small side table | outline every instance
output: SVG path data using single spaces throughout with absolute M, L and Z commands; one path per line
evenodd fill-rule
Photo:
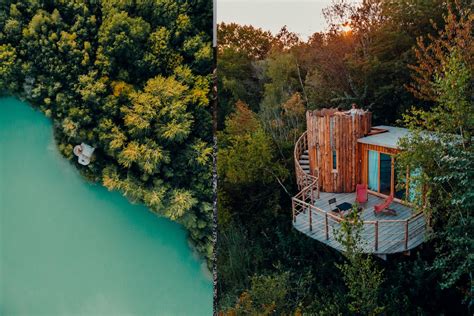
M 352 204 L 347 202 L 343 202 L 343 203 L 336 205 L 336 209 L 337 208 L 342 212 L 347 211 L 351 209 L 352 209 Z

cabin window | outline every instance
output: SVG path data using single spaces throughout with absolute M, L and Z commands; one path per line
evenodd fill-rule
M 384 153 L 380 153 L 380 181 L 379 192 L 386 195 L 390 195 L 391 191 L 392 169 L 392 156 Z
M 379 191 L 379 165 L 378 161 L 379 157 L 379 153 L 377 151 L 369 150 L 368 153 L 368 188 L 373 191 Z
M 337 170 L 337 157 L 336 150 L 333 150 L 332 153 L 332 168 L 335 170 Z

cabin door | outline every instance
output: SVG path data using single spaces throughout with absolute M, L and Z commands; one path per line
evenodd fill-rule
M 387 196 L 393 194 L 394 190 L 394 166 L 393 159 L 391 155 L 372 150 L 368 150 L 368 186 L 369 190 L 387 195 Z
M 392 180 L 392 158 L 389 154 L 380 153 L 379 161 L 380 167 L 379 165 L 380 171 L 379 179 L 380 183 L 379 188 L 379 192 L 388 196 L 389 195 L 391 194 Z
M 373 191 L 378 192 L 379 184 L 379 164 L 378 162 L 379 156 L 377 151 L 369 150 L 368 153 L 368 188 Z

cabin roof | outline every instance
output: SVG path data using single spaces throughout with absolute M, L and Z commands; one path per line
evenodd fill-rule
M 82 155 L 83 155 L 90 158 L 92 155 L 95 149 L 91 146 L 87 144 L 83 143 L 81 143 L 82 151 Z
M 361 143 L 379 146 L 396 149 L 398 149 L 398 143 L 399 139 L 409 134 L 409 130 L 405 128 L 396 127 L 382 125 L 373 127 L 375 129 L 383 129 L 388 131 L 364 137 L 358 139 L 358 142 Z

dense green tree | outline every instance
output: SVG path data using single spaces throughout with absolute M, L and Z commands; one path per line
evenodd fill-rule
M 355 314 L 366 315 L 377 315 L 383 312 L 384 308 L 380 303 L 380 295 L 381 285 L 383 281 L 383 271 L 377 265 L 373 258 L 369 255 L 362 253 L 362 240 L 361 236 L 363 228 L 363 224 L 360 213 L 356 205 L 341 224 L 340 229 L 336 234 L 336 238 L 341 244 L 344 250 L 344 255 L 347 261 L 341 264 L 337 264 L 338 269 L 342 271 L 344 282 L 348 288 L 349 310 Z
M 341 104 L 338 102 L 333 102 L 333 99 L 343 96 L 349 95 L 354 95 L 354 86 L 350 71 L 346 61 L 348 55 L 350 55 L 354 50 L 355 41 L 353 37 L 343 33 L 331 33 L 325 34 L 315 33 L 306 43 L 302 45 L 301 50 L 298 55 L 302 69 L 306 74 L 304 78 L 304 86 L 307 96 L 308 108 L 318 108 Z M 356 102 L 362 105 L 361 99 L 356 100 Z
M 248 57 L 245 53 L 239 51 L 232 48 L 227 48 L 219 51 L 217 64 L 218 66 L 218 85 L 219 101 L 218 124 L 219 128 L 223 128 L 226 117 L 235 110 L 234 106 L 237 101 L 241 101 L 247 104 L 252 111 L 257 112 L 261 98 L 263 85 L 256 70 L 258 66 L 257 62 Z
M 472 16 L 469 9 L 464 9 L 458 5 L 445 16 L 445 28 L 439 32 L 438 37 L 431 37 L 431 43 L 425 44 L 421 38 L 418 42 L 417 53 L 418 64 L 413 66 L 415 82 L 411 85 L 411 89 L 418 97 L 432 101 L 436 104 L 430 109 L 415 108 L 404 116 L 404 122 L 413 133 L 401 143 L 404 150 L 400 157 L 403 166 L 419 170 L 415 180 L 418 192 L 424 192 L 426 198 L 416 200 L 419 209 L 423 210 L 430 219 L 432 230 L 430 237 L 430 243 L 436 251 L 436 256 L 428 259 L 427 265 L 433 270 L 439 273 L 438 285 L 444 290 L 456 287 L 462 290 L 472 310 L 472 298 L 473 248 L 474 225 L 472 209 L 474 188 L 473 183 L 474 169 L 473 162 L 474 104 L 472 98 L 473 41 L 471 36 Z
M 429 111 L 414 110 L 409 114 L 405 115 L 404 119 L 414 133 L 403 142 L 404 151 L 400 158 L 402 165 L 422 170 L 415 180 L 418 185 L 418 192 L 424 191 L 427 199 L 417 201 L 419 208 L 425 210 L 432 226 L 432 242 L 438 253 L 432 264 L 433 269 L 441 270 L 443 276 L 440 281 L 441 288 L 447 288 L 457 285 L 463 287 L 468 296 L 474 266 L 473 249 L 474 223 L 472 210 L 474 189 L 473 178 L 474 174 L 472 136 L 474 129 L 473 103 L 470 97 L 472 93 L 471 79 L 472 75 L 464 63 L 460 60 L 457 50 L 453 50 L 452 54 L 432 83 L 438 92 L 437 105 Z M 467 284 L 466 279 L 470 280 Z
M 223 22 L 218 25 L 219 53 L 229 48 L 231 48 L 254 60 L 260 60 L 265 58 L 272 48 L 275 41 L 275 39 L 270 32 L 251 26 L 242 26 L 235 23 L 227 24 Z
M 147 40 L 151 29 L 149 23 L 140 17 L 130 17 L 128 13 L 124 11 L 116 12 L 112 11 L 105 16 L 98 33 L 98 41 L 99 45 L 97 62 L 101 67 L 102 71 L 113 78 L 127 81 L 139 77 L 138 74 L 143 72 L 146 66 L 143 60 L 143 56 Z
M 10 45 L 6 44 L 0 45 L 0 91 L 5 89 L 13 88 L 14 90 L 15 86 L 14 80 L 16 69 L 16 49 Z
M 402 2 L 374 0 L 376 1 L 364 1 L 360 4 L 353 4 L 347 1 L 338 2 L 326 11 L 326 16 L 332 24 L 332 32 L 346 38 L 352 42 L 344 58 L 342 66 L 345 76 L 344 80 L 348 83 L 342 90 L 336 91 L 332 99 L 333 104 L 344 107 L 348 107 L 354 102 L 373 111 L 375 123 L 385 123 L 394 121 L 416 101 L 404 86 L 410 82 L 410 72 L 407 64 L 414 62 L 414 55 L 412 50 L 418 36 L 436 33 L 432 23 L 443 23 L 442 14 L 447 10 L 443 1 L 414 1 Z M 346 32 L 341 28 L 343 24 L 351 30 Z
M 262 101 L 262 112 L 265 112 L 267 108 L 272 109 L 280 106 L 290 98 L 290 97 L 299 87 L 299 83 L 297 79 L 297 64 L 293 55 L 289 53 L 277 53 L 269 57 L 267 61 L 265 69 L 265 75 L 268 80 L 264 87 L 264 97 Z
M 245 184 L 260 181 L 264 183 L 280 177 L 283 171 L 282 169 L 273 163 L 275 157 L 274 150 L 270 147 L 271 141 L 265 133 L 255 114 L 243 103 L 238 103 L 236 112 L 230 116 L 226 123 L 226 128 L 219 139 L 222 144 L 222 148 L 219 152 L 218 160 L 219 173 L 223 176 L 227 182 L 232 183 Z
M 251 280 L 251 286 L 248 292 L 242 293 L 235 308 L 227 311 L 228 316 L 234 314 L 240 315 L 271 315 L 277 312 L 281 314 L 285 307 L 290 284 L 289 280 L 290 278 L 289 273 L 283 273 L 267 276 L 254 276 Z
M 448 12 L 444 19 L 444 27 L 441 28 L 435 24 L 434 28 L 438 31 L 436 35 L 429 34 L 425 37 L 421 36 L 417 37 L 417 45 L 414 49 L 416 56 L 416 64 L 408 65 L 412 72 L 413 81 L 408 84 L 408 90 L 420 99 L 431 101 L 437 101 L 438 93 L 434 78 L 441 73 L 451 55 L 453 48 L 456 48 L 458 56 L 472 72 L 474 65 L 473 54 L 474 44 L 472 34 L 472 30 L 474 18 L 469 7 L 462 7 L 460 2 L 455 2 L 457 3 L 448 5 Z
M 271 33 L 251 26 L 243 26 L 233 23 L 230 24 L 222 23 L 218 25 L 218 38 L 219 42 L 217 63 L 218 67 L 218 86 L 219 102 L 218 125 L 220 129 L 224 127 L 225 117 L 235 110 L 234 106 L 238 100 L 242 101 L 248 105 L 252 111 L 258 112 L 263 92 L 263 84 L 264 60 L 275 47 L 276 39 Z

